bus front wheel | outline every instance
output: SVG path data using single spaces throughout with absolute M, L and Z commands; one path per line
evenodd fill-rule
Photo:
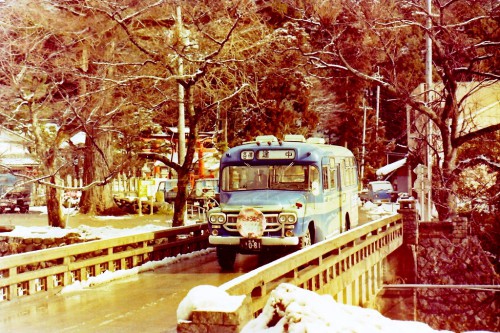
M 304 236 L 300 237 L 299 241 L 299 245 L 298 248 L 301 249 L 305 248 L 312 245 L 312 237 L 313 237 L 310 229 L 308 228 Z
M 223 270 L 232 270 L 235 262 L 237 251 L 234 249 L 230 247 L 226 246 L 218 246 L 216 249 L 217 257 L 219 265 Z
M 349 231 L 351 228 L 350 218 L 348 214 L 347 214 L 345 218 L 345 226 L 344 231 Z

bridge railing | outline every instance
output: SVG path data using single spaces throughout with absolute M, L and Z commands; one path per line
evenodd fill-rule
M 197 251 L 208 247 L 208 227 L 206 222 L 189 226 L 171 228 L 163 230 L 88 242 L 6 256 L 0 258 L 0 302 L 35 294 L 46 291 L 56 291 L 76 281 L 84 281 L 93 276 L 97 276 L 106 271 L 113 271 L 132 268 L 152 260 L 160 260 L 166 257 Z
M 179 321 L 176 332 L 213 331 L 237 332 L 252 318 L 261 312 L 267 301 L 271 292 L 281 283 L 289 283 L 311 291 L 332 295 L 336 300 L 345 304 L 358 305 L 367 305 L 382 288 L 383 262 L 386 257 L 403 243 L 403 223 L 401 215 L 397 214 L 388 217 L 379 219 L 302 250 L 295 252 L 227 282 L 219 287 L 230 295 L 246 295 L 245 302 L 233 313 L 219 313 L 205 309 L 192 311 L 191 321 Z
M 255 315 L 261 311 L 265 304 L 271 291 L 278 285 L 285 282 L 290 283 L 305 289 L 318 292 L 322 294 L 331 294 L 338 300 L 346 304 L 363 305 L 382 288 L 382 271 L 381 260 L 401 245 L 403 241 L 403 227 L 401 215 L 397 214 L 388 217 L 379 219 L 297 252 L 291 254 L 243 275 L 220 286 L 224 290 L 231 295 L 246 295 L 252 298 L 252 310 Z M 355 288 L 346 288 L 354 284 Z M 358 290 L 354 294 L 351 290 Z M 365 283 L 357 283 L 361 280 Z

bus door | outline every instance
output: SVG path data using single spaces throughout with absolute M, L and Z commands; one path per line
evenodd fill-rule
M 308 169 L 308 187 L 310 191 L 308 195 L 308 203 L 309 203 L 311 208 L 312 208 L 316 211 L 318 208 L 318 203 L 322 201 L 319 200 L 320 190 L 320 172 L 316 166 L 309 166 Z
M 338 218 L 339 206 L 337 184 L 336 166 L 334 157 L 324 157 L 322 161 L 322 175 L 324 198 L 325 209 L 329 210 L 328 211 L 328 234 L 331 235 L 338 232 Z
M 343 165 L 343 160 L 336 164 L 335 172 L 336 170 L 336 185 L 338 197 L 338 205 L 339 209 L 338 211 L 339 231 L 343 233 L 344 211 L 344 206 L 345 202 L 342 183 L 342 169 L 341 169 Z

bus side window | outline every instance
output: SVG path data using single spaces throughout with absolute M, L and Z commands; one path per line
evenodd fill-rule
M 329 166 L 324 166 L 322 167 L 323 189 L 326 190 L 330 188 L 329 178 L 328 167 Z
M 332 189 L 336 189 L 336 171 L 335 160 L 334 158 L 330 158 L 330 188 Z
M 339 165 L 340 171 L 339 187 L 342 189 L 344 189 L 346 185 L 348 185 L 347 175 L 346 168 L 346 163 L 344 158 L 343 161 L 342 159 Z
M 310 186 L 309 186 L 313 194 L 315 195 L 319 194 L 319 179 L 320 181 L 319 170 L 315 167 L 311 166 L 309 170 L 310 174 L 308 175 L 310 176 L 309 181 Z

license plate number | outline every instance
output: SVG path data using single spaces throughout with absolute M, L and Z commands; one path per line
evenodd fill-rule
M 240 239 L 240 246 L 242 249 L 254 251 L 260 251 L 262 247 L 262 244 L 261 239 L 247 238 L 242 238 L 244 239 Z

